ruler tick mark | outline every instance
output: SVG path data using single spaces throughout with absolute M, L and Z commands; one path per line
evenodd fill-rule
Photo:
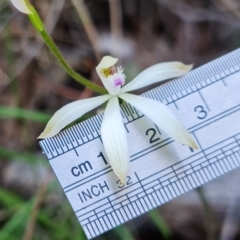
M 199 89 L 198 91 L 199 95 L 204 103 L 208 111 L 210 112 L 209 106 L 208 105 L 202 95 Z
M 224 86 L 227 87 L 227 85 L 224 78 L 222 80 Z
M 109 198 L 108 196 L 107 198 L 108 202 L 109 202 L 112 209 L 114 212 L 114 206 L 113 208 L 112 202 Z M 116 215 L 118 219 L 119 222 L 121 222 L 118 217 L 118 215 Z M 114 221 L 116 225 L 117 225 L 115 221 L 115 218 Z
M 177 110 L 178 110 L 178 107 L 176 101 L 173 100 L 172 102 Z

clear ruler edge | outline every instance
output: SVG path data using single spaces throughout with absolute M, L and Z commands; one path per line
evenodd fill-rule
M 224 81 L 224 78 L 239 71 L 240 71 L 240 48 L 200 67 L 181 77 L 166 83 L 143 94 L 144 97 L 148 97 L 162 102 L 168 105 L 195 92 L 207 87 L 218 81 Z M 62 132 L 55 137 L 41 141 L 40 145 L 50 161 L 62 155 L 94 140 L 95 139 L 100 137 L 100 128 L 103 114 L 99 114 Z M 83 226 L 88 238 L 94 237 L 143 213 L 164 203 L 170 201 L 173 197 L 165 201 L 157 201 L 161 204 L 150 204 L 152 207 L 145 209 L 139 214 L 135 214 L 135 216 L 126 217 L 122 217 L 123 220 L 113 221 L 116 223 L 111 223 L 109 227 L 106 221 L 104 227 L 100 222 L 96 223 L 95 219 L 92 220 L 93 226 L 90 220 L 90 228 L 88 222 L 84 228 L 84 221 L 79 220 Z M 122 107 L 122 112 L 124 123 L 127 124 L 136 120 L 142 117 L 142 115 L 128 104 L 124 104 Z M 81 144 L 78 144 L 75 132 L 76 131 L 83 136 Z M 187 191 L 195 188 L 196 184 L 187 188 Z M 185 188 L 184 191 L 174 195 L 178 196 L 186 192 Z M 60 152 L 61 144 L 66 145 Z M 209 181 L 215 178 L 222 174 L 219 174 L 214 177 L 210 178 Z M 196 186 L 204 185 L 204 181 Z M 59 139 L 64 139 L 64 141 L 60 141 Z M 239 166 L 239 165 L 231 169 L 231 170 Z

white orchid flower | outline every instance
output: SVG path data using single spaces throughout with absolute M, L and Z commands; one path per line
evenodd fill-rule
M 28 8 L 28 4 L 26 0 L 11 0 L 11 1 L 15 8 L 16 8 L 21 12 L 27 14 L 32 14 L 32 13 L 29 7 Z
M 105 151 L 113 170 L 123 184 L 126 178 L 129 166 L 129 158 L 127 138 L 126 132 L 120 111 L 119 98 L 127 102 L 140 111 L 173 139 L 192 148 L 197 149 L 197 145 L 187 131 L 170 110 L 163 103 L 150 99 L 127 93 L 126 92 L 134 90 L 168 79 L 180 76 L 190 71 L 193 65 L 185 65 L 179 62 L 170 62 L 157 64 L 148 68 L 142 72 L 129 83 L 123 87 L 125 81 L 125 77 L 122 67 L 114 67 L 119 59 L 108 56 L 105 56 L 96 68 L 96 70 L 103 84 L 109 93 L 105 95 L 87 99 L 75 101 L 63 107 L 55 113 L 48 123 L 45 129 L 39 138 L 46 138 L 54 136 L 62 129 L 73 121 L 81 117 L 82 115 L 107 101 L 108 103 L 105 111 L 101 128 L 101 135 Z

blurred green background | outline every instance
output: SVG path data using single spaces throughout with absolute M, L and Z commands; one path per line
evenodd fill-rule
M 71 101 L 97 95 L 90 90 L 83 87 L 67 76 L 30 23 L 27 16 L 14 9 L 9 0 L 1 0 L 0 7 L 0 240 L 31 240 L 85 240 L 85 236 L 45 157 L 42 153 L 36 138 L 40 134 L 51 115 L 62 106 Z M 129 80 L 145 68 L 159 62 L 178 60 L 187 63 L 194 63 L 196 67 L 240 47 L 240 2 L 232 0 L 116 0 L 36 0 L 31 1 L 38 11 L 52 37 L 68 62 L 76 71 L 97 84 L 101 84 L 95 72 L 95 67 L 103 55 L 110 54 L 119 58 Z M 125 240 L 160 239 L 206 239 L 210 240 L 219 239 L 226 240 L 240 239 L 239 171 L 235 171 L 198 190 L 187 194 L 159 208 L 105 234 L 95 239 L 121 239 Z

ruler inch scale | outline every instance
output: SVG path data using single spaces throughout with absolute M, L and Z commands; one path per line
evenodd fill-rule
M 141 113 L 127 103 L 122 104 L 121 111 L 127 134 L 129 144 L 130 168 L 125 185 L 122 185 L 111 169 L 102 144 L 100 130 L 103 114 L 99 114 L 60 133 L 54 137 L 40 141 L 40 145 L 47 157 L 73 209 L 85 232 L 88 239 L 93 238 L 150 210 L 159 206 L 240 166 L 240 68 L 240 48 L 198 68 L 181 77 L 168 82 L 141 95 L 159 101 L 167 105 L 173 111 L 188 130 L 199 146 L 197 151 L 175 142 L 171 139 Z

